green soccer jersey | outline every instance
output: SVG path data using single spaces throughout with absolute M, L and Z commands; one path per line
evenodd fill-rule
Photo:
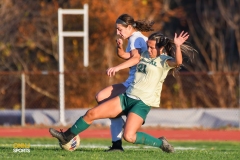
M 152 107 L 160 107 L 160 97 L 163 83 L 167 75 L 169 70 L 173 68 L 166 63 L 166 60 L 171 59 L 173 58 L 169 56 L 164 54 L 163 54 L 155 58 L 150 58 L 147 50 L 141 54 L 141 58 L 139 63 L 137 65 L 137 69 L 136 69 L 134 81 L 130 85 L 126 92 L 127 95 L 136 97 L 143 101 L 146 105 L 148 105 Z

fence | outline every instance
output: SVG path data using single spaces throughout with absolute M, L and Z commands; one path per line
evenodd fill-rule
M 197 73 L 181 72 L 178 76 L 174 77 L 170 74 L 165 80 L 161 96 L 161 108 L 170 109 L 208 108 L 225 108 L 223 109 L 232 108 L 239 109 L 239 127 L 240 125 L 240 73 L 236 72 L 222 73 Z M 0 72 L 0 109 L 20 110 L 24 108 L 27 109 L 59 109 L 59 72 L 30 72 L 26 73 L 20 72 Z M 109 85 L 108 77 L 103 72 L 91 72 L 65 72 L 65 108 L 69 109 L 90 108 L 96 105 L 95 96 L 96 93 L 103 88 Z M 127 76 L 127 72 L 122 72 L 111 79 L 111 83 L 118 83 L 124 81 Z M 24 115 L 24 110 L 21 111 Z

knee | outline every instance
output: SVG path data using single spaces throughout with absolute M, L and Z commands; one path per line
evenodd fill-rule
M 137 136 L 133 136 L 136 134 L 132 134 L 128 132 L 124 132 L 123 135 L 124 140 L 130 143 L 134 143 L 136 139 L 135 137 Z
M 106 101 L 107 100 L 104 94 L 100 91 L 100 92 L 95 95 L 95 98 L 98 104 L 100 104 Z
M 99 103 L 100 101 L 100 94 L 98 92 L 95 96 L 96 101 Z
M 91 110 L 88 110 L 84 116 L 86 120 L 87 119 L 89 121 L 90 121 L 94 120 L 97 114 L 93 109 L 89 109 Z

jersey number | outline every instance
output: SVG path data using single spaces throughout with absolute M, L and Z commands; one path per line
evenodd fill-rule
M 146 65 L 144 64 L 138 64 L 137 66 L 137 70 L 138 72 L 142 72 L 142 73 L 146 74 Z

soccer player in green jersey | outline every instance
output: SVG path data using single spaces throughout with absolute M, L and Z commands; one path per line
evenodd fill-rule
M 182 53 L 188 55 L 194 51 L 195 51 L 192 47 L 186 44 L 183 44 L 189 37 L 188 33 L 181 32 L 179 36 L 175 33 L 174 40 L 172 40 L 160 33 L 155 33 L 149 36 L 147 41 L 148 51 L 142 53 L 137 66 L 134 79 L 128 88 L 125 93 L 111 99 L 88 110 L 85 115 L 81 116 L 75 123 L 74 125 L 64 132 L 60 132 L 52 128 L 48 129 L 51 135 L 59 140 L 61 144 L 66 144 L 76 135 L 85 130 L 92 124 L 94 120 L 108 118 L 114 118 L 123 113 L 127 115 L 127 117 L 124 129 L 123 138 L 128 142 L 135 144 L 142 144 L 161 148 L 165 152 L 169 153 L 174 152 L 174 148 L 164 137 L 156 138 L 146 133 L 138 131 L 145 120 L 151 108 L 152 107 L 160 107 L 160 96 L 162 88 L 162 85 L 166 77 L 169 70 L 179 67 L 182 63 Z M 107 74 L 110 76 L 114 76 L 116 72 L 125 68 L 121 65 L 107 69 Z
M 152 27 L 154 23 L 153 21 L 143 20 L 136 20 L 131 16 L 127 14 L 122 14 L 117 18 L 115 28 L 116 26 L 116 32 L 119 37 L 116 41 L 117 45 L 117 55 L 121 58 L 125 60 L 121 65 L 125 68 L 129 68 L 129 75 L 125 82 L 120 83 L 111 85 L 103 89 L 97 93 L 96 98 L 98 105 L 110 99 L 119 95 L 120 94 L 125 93 L 127 89 L 134 79 L 134 75 L 136 71 L 136 62 L 138 64 L 141 53 L 147 50 L 147 46 L 146 42 L 148 38 L 141 33 L 146 32 L 153 31 Z M 124 121 L 121 116 L 113 118 L 110 118 L 111 125 L 110 126 L 112 141 L 112 145 L 107 151 L 124 151 L 122 147 L 122 132 L 124 124 Z M 127 45 L 125 51 L 123 45 L 123 40 L 127 40 Z

